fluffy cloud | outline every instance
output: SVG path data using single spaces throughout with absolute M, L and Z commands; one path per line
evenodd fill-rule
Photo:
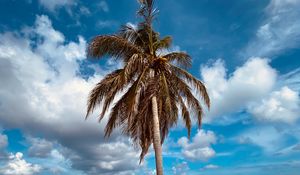
M 65 149 L 59 152 L 71 161 L 73 168 L 85 171 L 90 174 L 117 174 L 123 172 L 134 171 L 138 166 L 138 152 L 132 148 L 130 141 L 118 136 L 119 132 L 115 132 L 110 139 L 103 140 L 103 132 L 105 121 L 98 125 L 95 115 L 87 121 L 84 121 L 87 95 L 92 88 L 104 75 L 98 72 L 86 80 L 79 76 L 80 72 L 79 62 L 85 58 L 86 41 L 80 35 L 77 42 L 67 42 L 63 34 L 53 28 L 48 16 L 37 16 L 34 27 L 27 27 L 24 33 L 12 33 L 8 32 L 0 34 L 0 77 L 1 81 L 0 94 L 0 122 L 5 129 L 10 128 L 19 128 L 25 133 L 33 138 L 36 136 L 36 133 L 43 135 L 44 140 L 31 140 L 32 145 L 29 150 L 29 155 L 37 157 L 43 157 L 51 155 L 52 151 L 49 153 L 51 145 L 47 142 L 56 142 Z M 39 151 L 37 155 L 34 150 Z M 110 148 L 116 148 L 112 151 Z
M 182 153 L 185 158 L 192 161 L 197 160 L 205 161 L 212 157 L 214 157 L 216 153 L 215 152 L 211 147 L 211 144 L 215 144 L 217 139 L 214 133 L 211 131 L 198 130 L 197 134 L 194 136 L 191 143 L 189 143 L 188 138 L 184 137 L 182 137 L 178 140 L 178 144 L 182 147 Z
M 10 158 L 9 162 L 7 164 L 4 168 L 0 169 L 0 172 L 5 175 L 16 175 L 14 174 L 23 175 L 31 175 L 37 173 L 39 173 L 42 168 L 39 165 L 33 164 L 26 162 L 27 161 L 23 159 L 23 154 L 19 152 L 17 152 L 14 156 L 13 154 L 8 158 Z
M 248 60 L 241 66 L 236 69 L 231 75 L 227 75 L 223 60 L 218 60 L 210 66 L 206 65 L 201 67 L 201 74 L 209 92 L 211 100 L 211 110 L 207 112 L 207 116 L 203 119 L 207 124 L 219 116 L 219 122 L 232 122 L 231 115 L 240 111 L 246 111 L 251 114 L 257 119 L 261 121 L 274 122 L 283 122 L 291 124 L 299 119 L 300 103 L 299 94 L 295 91 L 298 80 L 296 80 L 298 76 L 298 70 L 293 71 L 285 75 L 278 78 L 276 70 L 271 67 L 268 60 L 263 58 L 255 58 L 253 57 Z M 295 90 L 290 89 L 287 85 L 292 86 Z
M 238 111 L 243 110 L 251 102 L 261 99 L 262 96 L 269 94 L 273 87 L 277 76 L 276 72 L 268 63 L 268 59 L 258 58 L 250 58 L 245 64 L 239 67 L 229 76 L 227 75 L 226 70 L 224 66 L 224 62 L 220 59 L 215 62 L 212 66 L 202 66 L 201 70 L 201 74 L 204 82 L 208 89 L 211 100 L 211 110 L 207 113 L 207 117 L 203 119 L 207 122 L 217 117 L 225 116 Z
M 296 48 L 299 44 L 300 38 L 300 23 L 298 19 L 300 18 L 300 10 L 299 12 L 300 5 L 300 1 L 296 0 L 271 0 L 265 10 L 266 18 L 259 27 L 256 32 L 256 36 L 248 45 L 245 49 L 241 51 L 241 55 L 247 57 L 255 55 L 256 56 L 272 56 L 277 54 L 281 52 L 286 49 Z
M 62 7 L 68 7 L 76 4 L 76 1 L 74 0 L 50 0 L 52 1 L 46 0 L 39 0 L 39 3 L 44 7 L 50 11 L 52 11 L 52 12 Z
M 268 98 L 264 99 L 259 103 L 252 105 L 249 110 L 254 116 L 260 120 L 279 122 L 293 123 L 294 122 L 300 117 L 300 101 L 299 94 L 296 92 L 292 90 L 287 87 L 284 87 L 277 91 L 272 92 Z

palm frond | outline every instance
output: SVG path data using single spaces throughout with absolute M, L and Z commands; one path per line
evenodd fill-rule
M 167 54 L 162 56 L 162 57 L 167 59 L 169 62 L 176 61 L 176 63 L 186 68 L 191 67 L 191 62 L 192 64 L 191 58 L 187 53 L 183 52 L 174 52 Z
M 157 86 L 155 86 L 157 79 L 157 77 L 153 77 L 148 79 L 146 84 L 144 85 L 146 86 L 141 87 L 140 94 L 140 100 L 138 106 L 138 112 L 136 116 L 134 116 L 132 121 L 128 127 L 126 131 L 130 136 L 133 139 L 134 143 L 138 143 L 141 147 L 142 151 L 140 155 L 140 164 L 147 153 L 150 146 L 153 141 L 152 129 L 153 125 L 152 120 L 153 116 L 152 115 L 152 105 L 151 101 L 152 97 L 156 95 L 157 93 Z
M 190 116 L 188 109 L 185 104 L 181 96 L 178 97 L 178 102 L 181 107 L 181 114 L 183 118 L 183 120 L 188 131 L 188 137 L 190 140 L 191 128 L 191 124 L 192 126 Z
M 149 64 L 147 59 L 142 56 L 144 55 L 135 54 L 134 53 L 126 63 L 125 61 L 124 72 L 124 77 L 126 81 L 133 77 L 134 77 L 134 75 L 142 73 L 142 72 L 148 65 Z
M 172 43 L 172 37 L 168 36 L 164 37 L 163 39 L 159 40 L 154 43 L 154 49 L 155 51 L 161 49 L 166 49 L 170 47 Z
M 192 109 L 197 117 L 198 123 L 199 128 L 201 125 L 203 113 L 203 110 L 201 106 L 199 101 L 197 99 L 192 93 L 190 87 L 181 79 L 175 75 L 170 73 L 168 79 L 171 80 L 170 83 L 173 88 L 174 88 L 173 91 L 177 91 L 177 94 L 184 97 L 185 98 L 190 109 Z
M 125 59 L 131 57 L 133 54 L 138 53 L 142 54 L 143 52 L 142 50 L 135 45 L 129 42 L 125 39 L 118 36 L 112 35 L 108 35 L 104 36 L 98 36 L 94 38 L 88 46 L 87 52 L 88 56 L 98 58 L 100 58 L 106 55 L 112 56 L 116 58 L 121 58 Z
M 122 125 L 126 119 L 130 118 L 132 114 L 136 100 L 135 101 L 138 89 L 142 82 L 145 74 L 148 70 L 149 69 L 145 69 L 143 72 L 128 90 L 116 104 L 113 108 L 107 124 L 105 130 L 105 137 L 109 137 L 116 125 L 116 122 L 118 125 Z M 116 121 L 118 120 L 119 122 Z
M 87 111 L 86 118 L 88 117 L 90 113 L 94 110 L 95 106 L 100 104 L 103 99 L 111 89 L 111 88 L 114 83 L 114 82 L 119 81 L 120 77 L 123 73 L 124 70 L 122 69 L 118 69 L 107 75 L 93 88 L 88 97 Z
M 118 35 L 123 38 L 132 43 L 135 43 L 138 38 L 141 39 L 140 37 L 140 33 L 139 32 L 137 28 L 136 30 L 136 27 L 130 24 L 126 24 L 126 25 L 121 26 L 121 28 Z
M 201 81 L 197 79 L 189 73 L 186 71 L 180 68 L 175 66 L 171 66 L 171 70 L 172 69 L 174 73 L 188 81 L 190 84 L 196 88 L 197 92 L 199 92 L 204 101 L 208 108 L 210 108 L 210 99 L 205 86 L 204 85 Z

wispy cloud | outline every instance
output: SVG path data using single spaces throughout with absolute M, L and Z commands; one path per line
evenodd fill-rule
M 245 48 L 241 50 L 240 55 L 246 58 L 253 56 L 265 56 L 272 57 L 288 49 L 297 48 L 300 44 L 299 45 L 300 37 L 300 21 L 298 20 L 300 17 L 300 10 L 299 12 L 300 5 L 300 1 L 296 0 L 271 0 L 269 4 L 265 10 L 266 18 L 258 28 L 256 32 L 256 35 L 249 43 Z
M 52 12 L 54 12 L 59 9 L 62 8 L 69 8 L 71 6 L 76 5 L 76 0 L 39 0 L 40 5 L 41 5 L 48 10 Z
M 108 5 L 106 1 L 100 1 L 97 5 L 101 10 L 105 12 L 109 12 L 109 10 L 110 10 Z

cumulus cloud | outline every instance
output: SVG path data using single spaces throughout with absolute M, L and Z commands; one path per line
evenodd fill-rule
M 300 5 L 300 1 L 296 0 L 271 0 L 265 10 L 266 18 L 258 28 L 255 36 L 253 40 L 249 42 L 245 49 L 242 50 L 241 53 L 246 58 L 255 54 L 255 56 L 272 56 L 278 54 L 283 51 L 287 49 L 295 48 L 299 46 L 300 36 L 300 23 L 298 19 L 300 18 L 300 10 L 299 12 Z
M 212 66 L 206 65 L 201 67 L 201 74 L 204 82 L 208 90 L 211 100 L 211 108 L 209 112 L 207 112 L 207 117 L 204 118 L 205 122 L 209 122 L 217 117 L 223 117 L 232 113 L 237 112 L 243 110 L 247 107 L 249 103 L 261 99 L 261 97 L 268 95 L 274 86 L 277 75 L 275 70 L 268 64 L 270 62 L 266 59 L 262 58 L 251 58 L 243 65 L 237 68 L 231 75 L 227 75 L 226 69 L 224 65 L 224 62 L 220 59 L 215 62 Z
M 205 161 L 216 155 L 216 154 L 213 148 L 211 148 L 211 145 L 216 143 L 217 139 L 215 135 L 212 131 L 198 130 L 197 134 L 195 135 L 190 143 L 189 142 L 187 137 L 182 137 L 178 140 L 178 144 L 182 147 L 182 153 L 185 158 L 193 161 L 198 160 Z
M 23 159 L 23 154 L 20 152 L 18 152 L 14 155 L 13 153 L 9 158 L 10 160 L 4 168 L 0 169 L 0 172 L 5 175 L 17 175 L 15 174 L 22 175 L 30 175 L 38 173 L 41 171 L 42 167 L 38 165 L 34 164 L 32 164 Z
M 298 69 L 279 77 L 276 70 L 269 65 L 269 60 L 264 58 L 252 57 L 239 67 L 230 75 L 227 74 L 223 61 L 219 59 L 211 65 L 205 65 L 201 67 L 201 75 L 210 95 L 211 101 L 211 110 L 206 112 L 207 116 L 204 118 L 204 122 L 209 123 L 217 118 L 219 122 L 229 123 L 234 121 L 231 116 L 232 115 L 241 111 L 246 111 L 260 121 L 271 122 L 283 122 L 291 124 L 299 119 L 300 103 L 299 95 L 297 91 L 297 85 Z M 294 90 L 293 90 L 287 86 L 292 86 Z
M 300 117 L 300 100 L 298 92 L 296 92 L 285 86 L 286 87 L 282 87 L 279 91 L 275 91 L 271 93 L 269 97 L 265 99 L 262 99 L 260 103 L 257 103 L 249 107 L 249 112 L 253 114 L 254 116 L 260 120 L 276 122 L 283 122 L 292 124 L 294 122 Z
M 27 27 L 24 33 L 17 32 L 15 33 L 6 32 L 0 34 L 0 77 L 1 81 L 0 94 L 0 121 L 4 129 L 11 128 L 19 128 L 25 133 L 34 138 L 37 132 L 43 135 L 44 140 L 33 140 L 29 152 L 30 156 L 41 157 L 49 155 L 51 145 L 47 142 L 56 142 L 65 149 L 59 152 L 72 162 L 72 168 L 82 170 L 90 174 L 117 174 L 123 172 L 134 171 L 138 166 L 138 152 L 132 148 L 130 141 L 118 136 L 117 132 L 112 135 L 110 139 L 106 140 L 103 139 L 103 130 L 105 125 L 105 121 L 98 125 L 95 115 L 89 121 L 84 121 L 87 95 L 94 85 L 103 77 L 102 73 L 96 71 L 95 75 L 85 79 L 80 76 L 80 71 L 79 62 L 85 58 L 86 41 L 83 37 L 79 36 L 77 41 L 66 41 L 64 35 L 53 28 L 50 19 L 46 16 L 42 15 L 37 17 L 34 27 Z M 32 150 L 38 150 L 40 154 L 35 154 Z M 111 146 L 119 151 L 110 150 Z M 102 162 L 108 162 L 107 166 Z

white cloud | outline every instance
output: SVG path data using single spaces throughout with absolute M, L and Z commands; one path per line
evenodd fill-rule
M 109 12 L 109 7 L 106 1 L 101 1 L 98 3 L 98 7 L 105 12 Z
M 265 10 L 266 18 L 257 30 L 255 38 L 248 44 L 246 48 L 241 51 L 241 55 L 245 57 L 254 56 L 272 56 L 278 54 L 283 51 L 287 49 L 296 48 L 299 46 L 300 36 L 300 23 L 298 19 L 300 18 L 300 10 L 299 12 L 300 5 L 300 1 L 296 0 L 271 0 L 269 4 Z
M 5 175 L 17 175 L 15 174 L 22 175 L 31 175 L 40 172 L 42 168 L 38 165 L 29 163 L 25 160 L 23 159 L 23 155 L 21 152 L 17 152 L 15 155 L 11 154 L 10 159 L 6 166 L 4 168 L 0 169 L 0 172 L 4 174 Z
M 218 166 L 213 164 L 209 164 L 203 167 L 205 168 L 202 169 L 216 169 L 220 167 Z
M 198 130 L 197 134 L 194 136 L 190 144 L 187 137 L 182 137 L 178 140 L 178 144 L 182 147 L 182 152 L 183 156 L 189 160 L 193 160 L 191 161 L 198 160 L 205 161 L 212 157 L 213 157 L 217 154 L 215 152 L 211 147 L 211 145 L 216 143 L 217 139 L 215 135 L 212 131 Z
M 260 99 L 264 96 L 270 93 L 275 83 L 277 75 L 275 70 L 268 64 L 269 60 L 262 58 L 250 58 L 245 64 L 237 68 L 232 74 L 228 76 L 225 69 L 223 60 L 218 59 L 212 66 L 201 66 L 201 73 L 204 82 L 208 90 L 211 100 L 211 108 L 206 117 L 204 118 L 205 122 L 209 122 L 218 117 L 223 117 L 232 113 L 238 112 L 244 109 L 252 102 Z
M 49 156 L 54 146 L 53 143 L 48 141 L 44 139 L 34 138 L 31 137 L 27 139 L 29 140 L 31 146 L 30 146 L 28 150 L 29 156 L 35 157 L 39 157 L 44 158 Z
M 58 9 L 64 7 L 69 7 L 76 4 L 76 1 L 74 0 L 39 0 L 39 3 L 44 7 L 50 11 L 53 12 Z
M 249 112 L 253 114 L 257 119 L 266 121 L 279 122 L 283 122 L 292 124 L 294 122 L 300 117 L 300 100 L 298 92 L 296 92 L 292 90 L 287 87 L 282 87 L 279 91 L 275 91 L 271 93 L 269 97 L 265 99 L 262 99 L 261 102 L 254 104 L 250 107 L 249 108 Z
M 172 171 L 174 175 L 187 175 L 189 170 L 190 170 L 190 169 L 187 162 L 184 162 L 180 163 L 172 167 Z
M 78 62 L 85 58 L 86 42 L 84 38 L 79 36 L 78 42 L 66 41 L 64 35 L 53 28 L 50 19 L 46 16 L 37 16 L 35 25 L 24 30 L 25 34 L 5 32 L 0 34 L 0 77 L 1 81 L 0 92 L 0 122 L 4 129 L 11 128 L 18 128 L 34 138 L 37 133 L 43 135 L 44 140 L 32 141 L 31 150 L 39 150 L 40 157 L 50 155 L 49 150 L 51 145 L 47 142 L 56 142 L 63 147 L 66 151 L 59 151 L 62 155 L 72 162 L 72 168 L 83 170 L 88 173 L 103 174 L 109 172 L 106 166 L 103 165 L 104 159 L 113 167 L 113 174 L 130 171 L 134 171 L 138 166 L 138 161 L 137 150 L 133 149 L 131 143 L 126 140 L 118 141 L 118 132 L 112 134 L 111 138 L 107 140 L 103 139 L 103 131 L 105 124 L 105 120 L 100 125 L 95 117 L 84 122 L 86 106 L 86 102 L 88 94 L 97 81 L 101 80 L 104 72 L 100 73 L 98 72 L 86 80 L 79 76 L 79 66 Z M 118 155 L 113 151 L 109 151 L 109 147 L 117 145 Z M 39 156 L 31 154 L 33 156 Z

